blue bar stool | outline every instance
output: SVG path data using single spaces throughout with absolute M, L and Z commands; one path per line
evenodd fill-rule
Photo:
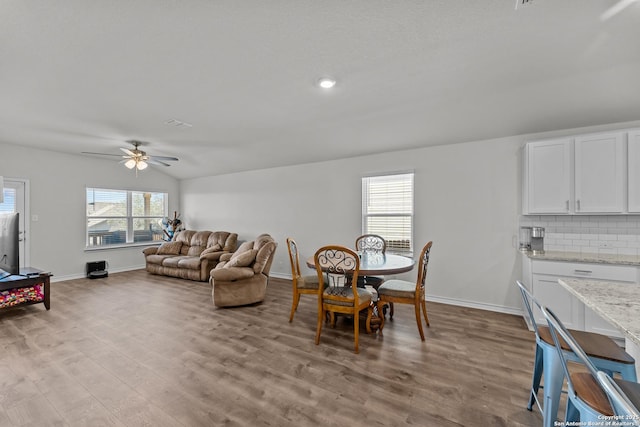
M 542 308 L 543 314 L 547 320 L 552 336 L 568 385 L 568 398 L 564 425 L 581 425 L 588 426 L 611 425 L 628 426 L 637 425 L 640 420 L 636 417 L 640 413 L 628 399 L 619 400 L 611 399 L 607 392 L 607 384 L 601 381 L 600 373 L 609 378 L 603 371 L 598 371 L 591 359 L 580 346 L 571 334 L 552 311 L 546 308 Z M 579 361 L 587 368 L 588 372 L 578 371 L 573 372 L 568 367 L 565 352 L 561 347 L 560 340 L 567 344 Z M 632 418 L 623 417 L 618 419 L 608 418 L 618 414 L 621 409 L 624 413 L 628 410 Z M 632 386 L 638 386 L 638 383 L 619 380 L 621 385 L 625 383 Z M 621 391 L 616 382 L 611 383 L 617 391 Z M 622 409 L 623 402 L 629 405 Z M 622 398 L 622 393 L 617 396 Z
M 534 303 L 542 311 L 542 306 L 533 297 L 520 281 L 515 281 L 522 294 L 523 302 L 531 320 L 536 338 L 536 345 L 531 392 L 527 409 L 532 410 L 534 401 L 543 414 L 543 427 L 553 427 L 556 420 L 564 376 L 562 365 L 555 347 L 551 332 L 548 327 L 536 325 L 530 301 Z M 635 366 L 635 360 L 615 343 L 611 338 L 600 334 L 580 331 L 570 331 L 597 368 L 610 374 L 619 373 L 625 380 L 637 382 Z M 567 361 L 579 361 L 577 357 L 571 350 L 567 343 L 560 341 Z M 544 402 L 541 406 L 538 396 L 539 388 L 543 388 Z M 544 377 L 544 387 L 540 386 L 541 378 Z

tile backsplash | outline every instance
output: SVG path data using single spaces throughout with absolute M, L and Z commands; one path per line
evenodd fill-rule
M 531 216 L 520 216 L 520 226 L 540 226 L 545 228 L 544 248 L 549 251 L 553 250 L 608 254 L 629 255 L 640 255 L 640 215 L 595 215 L 591 216 L 573 215 L 561 215 L 557 216 L 547 215 Z

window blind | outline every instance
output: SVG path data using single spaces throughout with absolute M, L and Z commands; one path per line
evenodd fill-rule
M 413 231 L 413 172 L 390 175 L 370 176 L 362 178 L 362 199 L 363 233 L 368 234 L 377 234 L 383 237 L 387 244 L 387 251 L 404 254 L 411 254 L 413 250 L 413 241 L 412 237 Z

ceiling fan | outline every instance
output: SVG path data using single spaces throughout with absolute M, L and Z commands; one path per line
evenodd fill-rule
M 147 168 L 148 164 L 159 165 L 168 167 L 170 164 L 165 162 L 172 161 L 178 161 L 178 157 L 160 156 L 149 155 L 144 151 L 140 150 L 139 146 L 147 144 L 143 142 L 135 140 L 126 141 L 133 145 L 133 149 L 120 147 L 120 149 L 126 154 L 123 155 L 102 153 L 90 152 L 81 152 L 84 154 L 107 156 L 113 156 L 123 158 L 120 162 L 130 169 L 135 169 L 137 175 L 138 170 L 143 170 Z

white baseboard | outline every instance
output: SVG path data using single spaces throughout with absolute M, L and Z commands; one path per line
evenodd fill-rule
M 523 315 L 522 309 L 485 303 L 480 303 L 471 301 L 452 298 L 427 295 L 426 300 L 428 301 L 477 309 L 503 313 L 521 316 Z M 293 279 L 290 274 L 277 273 L 273 272 L 270 276 L 281 279 L 289 280 Z
M 53 275 L 50 280 L 52 283 L 57 282 L 77 279 L 86 278 L 86 273 L 77 273 L 75 274 L 67 275 L 63 276 L 59 276 Z M 135 270 L 142 269 L 146 268 L 144 264 L 143 265 L 123 267 L 115 269 L 109 269 L 108 272 L 111 273 L 117 273 Z
M 433 302 L 465 307 L 497 312 L 521 316 L 523 315 L 523 311 L 517 308 L 509 307 L 486 303 L 482 303 L 465 300 L 429 295 L 427 295 L 425 300 Z

